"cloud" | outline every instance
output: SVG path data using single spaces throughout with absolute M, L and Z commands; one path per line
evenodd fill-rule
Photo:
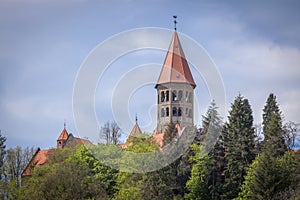
M 80 64 L 91 49 L 99 42 L 116 33 L 135 27 L 151 26 L 172 27 L 172 13 L 179 13 L 178 23 L 178 30 L 189 35 L 204 46 L 215 62 L 225 83 L 228 107 L 239 91 L 249 99 L 253 109 L 256 121 L 260 122 L 261 111 L 270 92 L 274 92 L 277 96 L 281 108 L 287 120 L 299 122 L 299 72 L 300 20 L 297 1 L 281 2 L 267 2 L 255 1 L 230 3 L 226 2 L 188 2 L 184 4 L 168 1 L 156 4 L 133 1 L 119 3 L 108 1 L 89 2 L 85 1 L 46 1 L 31 0 L 27 1 L 15 0 L 5 0 L 0 3 L 0 65 L 0 85 L 1 105 L 0 127 L 9 137 L 10 146 L 38 144 L 46 139 L 44 146 L 49 145 L 49 139 L 54 138 L 54 143 L 61 130 L 64 118 L 69 118 L 68 129 L 78 133 L 72 120 L 72 95 L 73 83 Z M 159 52 L 159 56 L 152 60 L 147 57 L 148 51 L 127 55 L 113 63 L 112 69 L 105 74 L 102 91 L 97 90 L 96 99 L 96 106 L 99 110 L 98 114 L 102 119 L 109 120 L 111 116 L 110 105 L 110 95 L 119 78 L 132 67 L 147 63 L 162 63 L 164 56 Z M 203 80 L 199 76 L 196 90 L 201 107 L 201 114 L 205 113 L 209 94 Z M 122 41 L 125 46 L 136 45 L 147 45 L 147 40 L 143 37 L 130 37 Z M 162 40 L 157 39 L 156 44 L 165 44 L 167 49 L 171 37 L 167 36 Z M 115 45 L 110 48 L 117 52 L 122 46 Z M 136 110 L 133 104 L 130 108 L 134 115 Z M 143 104 L 136 107 L 143 110 Z M 154 109 L 145 108 L 149 113 Z
M 266 4 L 260 4 L 255 2 L 248 6 L 238 5 L 232 6 L 212 6 L 210 10 L 211 11 L 191 19 L 189 26 L 197 31 L 191 35 L 204 46 L 218 67 L 224 81 L 227 97 L 228 109 L 239 92 L 249 99 L 253 109 L 256 124 L 261 122 L 262 109 L 269 93 L 273 92 L 277 96 L 286 120 L 291 120 L 296 122 L 300 121 L 299 113 L 300 107 L 298 100 L 300 97 L 300 60 L 299 19 L 299 14 L 295 15 L 295 8 L 288 12 L 287 9 L 290 5 L 285 4 L 282 9 L 278 2 L 265 12 Z
M 249 98 L 253 98 L 253 105 L 256 114 L 255 118 L 258 123 L 261 118 L 261 112 L 257 110 L 261 108 L 270 92 L 274 92 L 282 102 L 282 110 L 289 118 L 286 120 L 300 121 L 299 113 L 300 107 L 299 103 L 296 99 L 300 99 L 300 66 L 300 53 L 299 48 L 292 46 L 284 46 L 265 40 L 264 41 L 255 38 L 249 39 L 245 39 L 237 43 L 234 39 L 225 41 L 218 41 L 214 42 L 214 50 L 211 51 L 219 52 L 219 55 L 215 57 L 215 61 L 219 67 L 225 83 L 226 89 L 229 93 L 229 98 L 233 99 L 233 95 L 237 95 L 238 92 L 241 92 Z

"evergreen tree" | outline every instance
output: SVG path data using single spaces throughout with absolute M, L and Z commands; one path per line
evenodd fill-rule
M 225 129 L 222 136 L 224 141 L 226 165 L 225 175 L 224 192 L 224 199 L 230 199 L 235 198 L 238 194 L 241 186 L 244 180 L 244 176 L 246 175 L 246 168 L 250 165 L 252 161 L 255 157 L 255 137 L 254 132 L 252 111 L 248 100 L 240 95 L 238 95 L 232 105 L 228 121 L 225 125 Z
M 277 200 L 286 199 L 297 199 L 296 193 L 300 194 L 299 193 L 300 179 L 300 172 L 299 168 L 300 162 L 300 154 L 286 152 L 283 157 L 270 157 L 264 153 L 260 154 L 250 166 L 247 171 L 247 175 L 243 184 L 242 189 L 237 199 L 264 200 L 279 199 Z
M 225 169 L 225 162 L 224 147 L 221 140 L 218 140 L 213 149 L 209 154 L 211 158 L 210 167 L 210 177 L 208 185 L 209 185 L 209 191 L 211 199 L 215 200 L 220 199 L 223 193 L 224 175 L 223 173 Z
M 223 182 L 223 178 L 222 173 L 224 170 L 225 161 L 224 158 L 224 149 L 221 143 L 220 138 L 220 134 L 222 130 L 222 123 L 221 119 L 217 110 L 218 108 L 213 100 L 207 111 L 206 115 L 202 117 L 202 122 L 203 128 L 202 135 L 204 136 L 204 140 L 203 145 L 204 145 L 205 153 L 209 153 L 209 159 L 207 163 L 207 168 L 209 169 L 208 174 L 209 178 L 206 187 L 208 188 L 210 199 L 219 199 L 221 194 L 221 189 Z
M 224 161 L 223 148 L 218 140 L 222 127 L 222 123 L 218 113 L 216 105 L 214 100 L 209 107 L 207 112 L 205 116 L 203 116 L 201 138 L 200 142 L 204 144 L 194 143 L 192 147 L 193 156 L 191 156 L 191 160 L 193 164 L 191 176 L 186 185 L 187 185 L 188 192 L 185 196 L 186 199 L 218 199 L 220 196 L 220 189 L 223 181 L 221 174 L 224 168 Z
M 206 153 L 210 152 L 214 147 L 218 138 L 219 138 L 222 127 L 221 123 L 222 123 L 217 110 L 218 108 L 215 103 L 213 100 L 210 105 L 205 116 L 202 116 L 202 128 L 203 126 L 202 135 L 204 140 L 203 143 L 204 149 Z
M 299 194 L 299 189 L 296 190 L 299 186 L 300 179 L 299 164 L 300 159 L 299 154 L 291 153 L 286 151 L 286 147 L 284 139 L 284 135 L 285 133 L 283 129 L 281 115 L 278 105 L 276 101 L 276 97 L 272 94 L 270 94 L 267 100 L 267 102 L 263 110 L 263 124 L 264 140 L 262 144 L 262 152 L 256 159 L 248 170 L 248 172 L 242 187 L 242 191 L 239 195 L 239 199 L 293 199 L 292 197 L 297 191 Z
M 206 199 L 210 199 L 209 191 L 208 187 L 210 175 L 210 165 L 211 159 L 208 155 L 204 155 L 203 146 L 194 144 L 191 146 L 195 153 L 195 155 L 191 157 L 191 162 L 193 162 L 194 163 L 192 168 L 191 175 L 190 179 L 187 181 L 186 186 L 188 190 L 188 192 L 185 196 L 184 195 L 185 199 L 197 200 Z
M 263 128 L 264 138 L 262 151 L 267 153 L 270 156 L 278 156 L 283 155 L 287 148 L 284 140 L 284 136 L 285 132 L 284 132 L 282 123 L 281 112 L 278 105 L 276 101 L 276 97 L 275 95 L 271 93 L 268 98 L 265 106 L 263 110 Z

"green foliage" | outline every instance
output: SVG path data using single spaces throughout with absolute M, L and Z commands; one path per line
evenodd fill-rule
M 153 152 L 157 150 L 158 150 L 158 146 L 155 142 L 151 142 L 148 138 L 144 137 L 138 137 L 130 136 L 129 140 L 131 144 L 131 145 L 126 148 L 126 150 L 131 152 L 138 153 L 144 153 Z
M 211 199 L 220 199 L 223 194 L 224 175 L 223 173 L 225 169 L 225 165 L 226 165 L 225 161 L 224 148 L 222 144 L 221 146 L 221 141 L 217 141 L 217 142 L 212 150 L 209 154 L 211 158 L 210 173 L 210 177 L 208 185 L 209 190 Z
M 274 199 L 293 199 L 293 194 L 291 191 L 295 192 L 297 189 L 299 194 L 299 189 L 300 173 L 299 169 L 300 161 L 300 156 L 293 153 L 288 152 L 282 157 L 270 157 L 264 153 L 258 156 L 248 169 L 247 171 L 247 175 L 243 184 L 242 189 L 237 199 L 248 199 L 259 200 L 265 199 L 269 200 Z
M 185 196 L 186 199 L 219 199 L 221 191 L 221 186 L 223 182 L 222 173 L 225 165 L 224 160 L 224 153 L 223 149 L 218 140 L 220 133 L 222 129 L 222 123 L 218 113 L 216 105 L 214 101 L 213 101 L 208 109 L 208 110 L 202 121 L 203 126 L 200 139 L 200 143 L 203 143 L 203 146 L 197 142 L 192 145 L 192 150 L 193 154 L 190 158 L 190 160 L 193 165 L 190 179 L 187 181 L 186 186 L 188 190 Z
M 156 171 L 157 172 L 148 172 L 143 174 L 135 173 L 119 172 L 117 178 L 117 185 L 116 190 L 118 191 L 114 197 L 114 199 L 123 199 L 127 200 L 134 199 L 159 199 L 163 198 L 170 199 L 166 196 L 171 197 L 167 194 L 170 194 L 160 172 Z M 146 153 L 157 151 L 158 147 L 156 143 L 151 142 L 146 138 L 138 138 L 134 137 L 130 139 L 131 145 L 126 150 L 137 154 L 141 156 L 144 155 L 143 159 L 135 159 L 134 155 L 130 154 L 124 154 L 125 158 L 123 156 L 122 160 L 127 161 L 127 168 L 143 167 L 143 163 L 147 163 L 146 160 L 151 158 L 148 158 Z M 134 160 L 128 160 L 132 158 Z M 142 163 L 136 163 L 140 161 Z
M 209 199 L 209 190 L 208 186 L 210 169 L 211 158 L 207 155 L 204 155 L 203 150 L 203 146 L 195 144 L 193 144 L 192 148 L 195 153 L 195 155 L 191 157 L 191 162 L 195 163 L 194 164 L 192 168 L 191 174 L 191 178 L 187 181 L 186 186 L 189 192 L 185 195 L 185 199 L 201 200 L 202 199 Z
M 215 103 L 213 100 L 210 105 L 205 116 L 202 116 L 202 134 L 204 149 L 207 153 L 211 151 L 214 147 L 220 135 L 222 128 L 222 122 L 219 116 L 219 114 L 217 110 L 218 108 Z
M 214 102 L 210 105 L 206 114 L 203 118 L 202 128 L 191 146 L 187 141 L 191 141 L 191 134 L 182 134 L 175 142 L 177 131 L 174 124 L 168 124 L 163 140 L 164 145 L 170 144 L 177 151 L 182 150 L 181 142 L 189 146 L 188 150 L 174 162 L 167 166 L 165 164 L 169 152 L 165 149 L 160 149 L 150 136 L 144 134 L 140 137 L 129 137 L 126 142 L 127 149 L 120 148 L 112 138 L 118 138 L 116 134 L 111 135 L 112 126 L 108 126 L 106 138 L 108 144 L 100 144 L 96 146 L 91 146 L 88 151 L 84 146 L 79 145 L 74 148 L 67 148 L 50 151 L 48 155 L 49 159 L 45 165 L 35 167 L 31 176 L 21 181 L 23 186 L 19 187 L 20 181 L 18 177 L 31 157 L 31 149 L 23 150 L 17 148 L 8 150 L 4 157 L 2 175 L 0 183 L 0 197 L 4 199 L 113 199 L 117 200 L 130 199 L 144 200 L 161 199 L 261 199 L 296 199 L 300 194 L 300 154 L 288 153 L 284 144 L 285 130 L 282 126 L 281 113 L 277 104 L 275 95 L 271 94 L 264 109 L 263 122 L 265 138 L 260 155 L 255 158 L 256 153 L 252 111 L 248 100 L 239 95 L 232 104 L 228 121 L 223 127 Z M 0 150 L 5 153 L 5 139 L 0 135 Z M 162 167 L 158 171 L 147 172 L 154 166 L 158 164 Z M 154 164 L 153 159 L 162 161 Z M 132 171 L 138 171 L 142 173 L 128 173 Z M 103 163 L 107 164 L 113 167 L 106 167 Z M 189 130 L 185 129 L 187 133 L 195 130 Z
M 145 173 L 145 174 L 132 173 L 128 173 L 120 172 L 118 178 L 118 192 L 114 198 L 114 199 L 127 200 L 133 199 L 134 200 L 139 199 L 143 200 L 162 199 L 172 199 L 172 192 L 171 188 L 167 185 L 165 180 L 166 176 L 164 176 L 163 171 L 159 170 L 159 171 Z
M 117 180 L 117 189 L 118 191 L 113 199 L 172 199 L 173 197 L 179 199 L 183 197 L 186 182 L 190 173 L 190 166 L 188 162 L 188 156 L 185 154 L 182 156 L 173 163 L 165 167 L 153 172 L 137 173 L 119 172 Z M 127 162 L 127 168 L 143 167 L 147 168 L 143 165 L 152 164 L 148 161 L 154 158 L 146 153 L 152 152 L 156 152 L 159 150 L 158 145 L 147 138 L 131 138 L 130 142 L 132 142 L 130 146 L 125 150 L 128 151 L 133 152 L 139 156 L 137 160 L 133 155 L 121 159 Z M 164 153 L 158 154 L 158 156 Z M 128 156 L 125 153 L 124 156 Z
M 286 152 L 287 148 L 284 139 L 285 132 L 282 126 L 282 120 L 280 111 L 274 95 L 270 94 L 267 100 L 267 102 L 263 110 L 263 130 L 265 138 L 262 147 L 262 153 L 260 154 L 249 168 L 242 187 L 242 190 L 239 195 L 239 199 L 293 199 L 293 195 L 297 192 L 299 193 L 299 189 L 300 176 L 299 167 L 300 163 L 299 154 L 297 154 Z
M 276 97 L 272 92 L 268 97 L 266 104 L 263 110 L 263 131 L 265 135 L 265 137 L 267 140 L 269 136 L 268 134 L 268 130 L 271 119 L 273 114 L 277 114 L 281 115 L 281 113 L 279 109 L 279 107 L 276 100 Z
M 75 149 L 71 148 L 57 149 L 53 155 L 47 155 L 51 157 L 46 164 L 42 166 L 36 166 L 31 176 L 25 179 L 19 193 L 19 199 L 107 199 L 114 193 L 115 177 L 115 171 L 103 165 L 91 155 L 85 147 L 79 144 Z
M 223 138 L 223 143 L 225 147 L 226 171 L 225 169 L 224 198 L 227 199 L 231 199 L 237 197 L 241 186 L 244 180 L 244 176 L 246 175 L 246 168 L 250 165 L 252 161 L 255 157 L 255 141 L 254 132 L 252 111 L 248 100 L 240 95 L 236 97 L 236 98 L 233 104 L 232 103 L 230 114 L 228 118 L 228 122 L 226 123 L 224 133 L 222 134 Z
M 281 112 L 278 105 L 276 101 L 276 97 L 275 95 L 271 93 L 268 98 L 265 106 L 263 110 L 263 131 L 265 139 L 264 138 L 262 151 L 266 153 L 270 156 L 279 156 L 284 154 L 284 153 L 287 149 L 284 139 L 285 132 L 284 132 L 282 124 Z

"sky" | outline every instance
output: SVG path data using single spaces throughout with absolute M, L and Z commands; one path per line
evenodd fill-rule
M 191 38 L 201 46 L 213 61 L 222 79 L 226 97 L 226 116 L 231 104 L 239 93 L 249 100 L 252 107 L 255 124 L 261 123 L 262 110 L 268 96 L 271 92 L 275 94 L 285 120 L 300 124 L 300 12 L 300 2 L 295 0 L 279 1 L 192 1 L 150 0 L 144 1 L 126 0 L 122 1 L 52 0 L 1 0 L 0 6 L 0 133 L 7 138 L 7 147 L 23 146 L 47 148 L 56 146 L 56 140 L 63 128 L 64 120 L 68 131 L 76 136 L 85 137 L 84 133 L 79 134 L 73 113 L 73 95 L 74 87 L 80 68 L 95 47 L 115 35 L 135 28 L 155 27 L 173 30 L 173 15 L 178 15 L 177 31 Z M 115 120 L 111 109 L 113 90 L 127 71 L 134 70 L 139 66 L 151 63 L 156 66 L 157 72 L 149 73 L 153 77 L 157 77 L 166 52 L 148 49 L 124 55 L 114 62 L 99 81 L 95 94 L 95 111 L 100 127 L 108 120 Z M 142 129 L 150 132 L 156 122 L 156 99 L 155 82 L 150 82 L 131 92 L 128 101 L 129 124 L 133 126 L 136 114 Z M 211 100 L 206 83 L 199 74 L 193 74 L 197 85 L 195 92 L 199 100 L 199 116 L 204 115 Z M 170 35 L 160 42 L 167 48 L 171 39 Z M 123 135 L 129 134 L 126 128 Z

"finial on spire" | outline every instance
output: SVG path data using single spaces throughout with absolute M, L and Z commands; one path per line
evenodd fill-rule
M 138 120 L 137 113 L 135 119 L 137 125 Z
M 177 16 L 175 15 L 173 16 L 174 20 L 174 30 L 176 31 L 177 30 L 176 26 L 177 22 L 176 20 Z
M 64 119 L 64 129 L 66 129 L 66 119 Z

